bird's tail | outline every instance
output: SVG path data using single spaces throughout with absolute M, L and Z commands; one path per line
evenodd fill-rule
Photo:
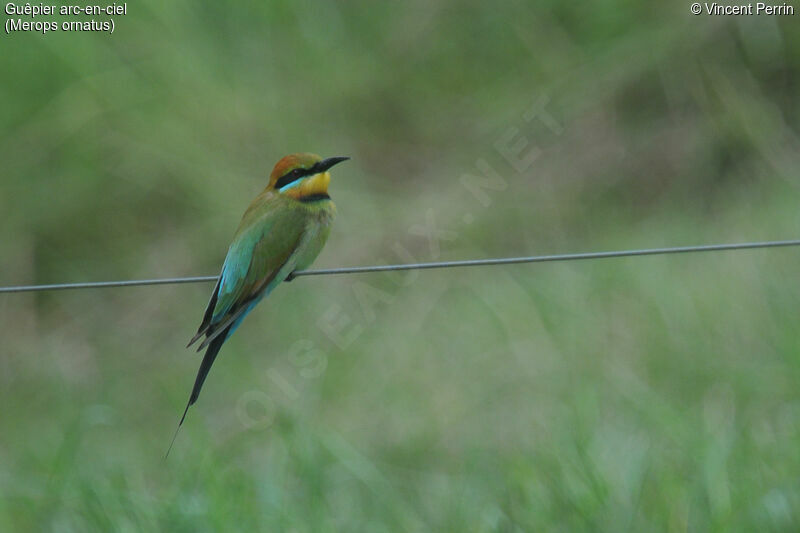
M 167 458 L 188 412 L 189 407 L 196 402 L 205 380 L 216 358 L 218 353 L 230 332 L 230 325 L 226 331 L 218 336 L 209 344 L 198 371 L 195 382 L 188 401 L 172 440 L 168 449 L 165 455 L 165 459 Z

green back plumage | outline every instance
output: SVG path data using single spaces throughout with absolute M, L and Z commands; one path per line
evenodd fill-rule
M 308 266 L 317 256 L 327 240 L 335 208 L 330 200 L 307 204 L 267 190 L 257 197 L 245 213 L 228 251 L 218 284 L 198 333 L 207 336 L 200 348 L 207 345 L 222 333 L 223 328 L 235 324 L 226 335 L 230 334 L 255 303 L 268 294 L 294 270 Z
M 283 198 L 276 194 L 272 194 L 266 199 L 259 197 L 245 214 L 228 251 L 221 275 L 221 283 L 213 313 L 211 323 L 218 323 L 237 305 L 259 293 L 270 285 L 274 286 L 279 270 L 290 262 L 290 258 L 298 249 L 307 231 L 315 231 L 313 224 L 309 224 L 308 218 L 303 211 L 292 206 Z

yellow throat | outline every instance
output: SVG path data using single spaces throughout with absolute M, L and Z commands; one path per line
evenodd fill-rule
M 331 177 L 329 172 L 325 171 L 314 175 L 308 178 L 304 179 L 302 183 L 298 186 L 289 188 L 284 194 L 298 200 L 308 196 L 317 195 L 326 195 L 328 191 L 328 187 Z

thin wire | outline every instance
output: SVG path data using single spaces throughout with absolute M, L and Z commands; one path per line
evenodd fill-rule
M 655 255 L 768 248 L 800 246 L 800 239 L 788 240 L 675 247 L 549 255 L 434 262 L 346 267 L 298 271 L 294 273 L 294 277 L 413 270 L 517 264 L 598 259 Z M 219 276 L 199 276 L 156 279 L 71 283 L 0 287 L 0 293 L 8 293 L 73 289 L 118 287 L 207 282 L 216 281 Z

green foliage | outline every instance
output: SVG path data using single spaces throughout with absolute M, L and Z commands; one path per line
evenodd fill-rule
M 182 349 L 201 317 L 211 286 L 188 285 L 1 296 L 2 350 L 0 361 L 0 531 L 651 531 L 792 531 L 800 526 L 800 338 L 797 333 L 799 250 L 783 250 L 302 279 L 280 288 L 252 314 L 224 349 L 167 462 L 164 455 L 200 359 Z M 0 255 L 2 285 L 211 274 L 218 270 L 239 217 L 281 155 L 299 150 L 354 158 L 336 169 L 331 191 L 340 215 L 317 267 L 788 238 L 797 236 L 800 37 L 794 18 L 690 16 L 688 4 L 477 2 L 266 2 L 249 4 L 145 1 L 130 4 L 112 34 L 3 35 L 0 123 Z M 487 166 L 498 175 L 484 189 L 471 186 Z M 507 155 L 517 143 L 527 164 Z

